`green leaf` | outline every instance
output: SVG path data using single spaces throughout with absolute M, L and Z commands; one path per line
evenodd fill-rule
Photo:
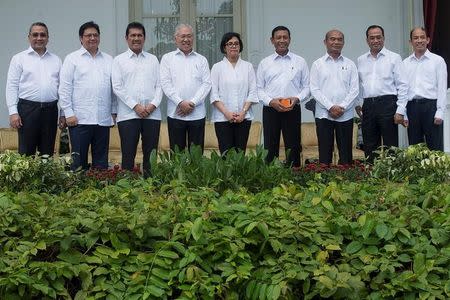
M 164 294 L 165 293 L 163 289 L 160 288 L 153 285 L 150 285 L 146 287 L 146 292 L 147 292 L 152 295 L 156 297 L 162 297 Z
M 388 228 L 384 223 L 379 223 L 378 225 L 377 223 L 375 230 L 379 238 L 384 238 L 388 232 L 389 229 Z
M 257 226 L 259 222 L 255 221 L 256 222 L 251 222 L 251 223 L 247 225 L 244 231 L 244 234 L 248 234 L 250 232 Z
M 334 211 L 334 208 L 331 202 L 327 200 L 323 201 L 322 200 L 322 204 L 326 209 L 330 211 Z
M 346 250 L 347 253 L 352 254 L 353 254 L 359 251 L 363 246 L 363 244 L 361 242 L 357 241 L 352 241 L 351 243 L 347 245 Z
M 175 252 L 168 250 L 162 250 L 158 252 L 158 256 L 164 257 L 167 258 L 175 259 L 179 258 L 179 255 Z
M 274 286 L 272 293 L 272 300 L 276 300 L 280 297 L 281 293 L 281 286 L 282 285 L 278 284 Z
M 199 240 L 202 234 L 203 226 L 203 221 L 202 217 L 198 217 L 194 222 L 193 225 L 191 229 L 191 233 L 194 239 L 197 241 Z
M 426 255 L 422 253 L 418 253 L 414 256 L 413 265 L 413 270 L 415 274 L 421 275 L 425 270 L 426 272 L 425 260 L 426 262 L 425 256 Z
M 268 239 L 269 238 L 269 234 L 268 225 L 264 222 L 259 222 L 257 226 L 258 230 L 264 235 L 265 239 Z
M 322 275 L 320 276 L 319 277 L 319 282 L 323 284 L 323 285 L 329 289 L 332 289 L 334 287 L 334 283 L 332 279 L 331 280 L 328 276 Z

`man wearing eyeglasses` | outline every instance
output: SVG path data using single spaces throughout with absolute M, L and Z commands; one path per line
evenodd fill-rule
M 176 27 L 174 37 L 177 49 L 164 55 L 161 60 L 160 71 L 160 77 L 162 89 L 168 98 L 167 120 L 170 147 L 173 151 L 176 148 L 183 149 L 192 145 L 198 145 L 203 149 L 204 144 L 205 118 L 206 113 L 204 101 L 211 88 L 211 83 L 209 67 L 206 58 L 193 50 L 193 46 L 194 36 L 192 26 L 185 24 L 181 24 Z
M 106 169 L 108 164 L 109 128 L 115 124 L 116 110 L 116 100 L 112 93 L 111 78 L 112 57 L 99 50 L 100 36 L 100 30 L 98 25 L 91 21 L 80 26 L 79 37 L 82 47 L 78 50 L 68 55 L 65 59 L 61 70 L 59 91 L 61 107 L 65 116 L 66 123 L 69 129 L 73 160 L 72 169 L 75 170 L 79 168 L 88 169 L 88 151 L 91 146 L 92 160 L 92 167 Z
M 28 37 L 30 45 L 28 49 L 13 56 L 8 71 L 6 87 L 6 101 L 9 112 L 10 126 L 18 130 L 19 154 L 33 155 L 37 152 L 42 155 L 53 155 L 58 121 L 58 109 L 57 105 L 58 95 L 59 74 L 61 66 L 61 61 L 59 57 L 49 52 L 46 47 L 49 39 L 48 29 L 45 23 L 37 22 L 30 26 Z

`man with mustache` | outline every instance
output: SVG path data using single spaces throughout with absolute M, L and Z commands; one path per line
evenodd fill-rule
M 49 35 L 47 25 L 41 22 L 36 22 L 31 25 L 29 30 L 28 39 L 30 45 L 28 49 L 17 54 L 12 58 L 8 72 L 6 87 L 6 101 L 9 112 L 10 126 L 18 130 L 18 150 L 19 154 L 32 155 L 37 151 L 42 155 L 53 155 L 58 121 L 58 109 L 57 104 L 58 96 L 59 74 L 61 66 L 61 61 L 59 57 L 49 52 L 46 47 L 49 40 Z
M 300 146 L 301 138 L 300 133 L 301 117 L 300 102 L 306 100 L 310 96 L 309 83 L 309 72 L 306 61 L 301 57 L 289 51 L 289 47 L 291 39 L 290 34 L 290 30 L 284 26 L 277 26 L 272 31 L 271 42 L 275 49 L 275 53 L 263 59 L 260 63 L 257 70 L 257 91 L 259 100 L 263 103 L 263 122 L 264 148 L 268 150 L 266 160 L 270 162 L 279 156 L 280 136 L 282 132 L 286 149 L 288 153 L 286 162 L 288 166 L 300 167 Z
M 142 140 L 143 160 L 143 167 L 144 177 L 150 176 L 150 155 L 153 150 L 157 150 L 160 129 L 161 113 L 159 107 L 162 97 L 162 92 L 159 79 L 159 62 L 155 56 L 143 50 L 146 34 L 144 26 L 140 23 L 136 22 L 132 22 L 127 26 L 125 38 L 128 45 L 128 50 L 114 58 L 112 68 L 112 84 L 114 92 L 118 98 L 118 109 L 117 120 L 121 143 L 122 159 L 122 168 L 126 170 L 133 170 L 135 163 L 135 159 L 140 136 Z

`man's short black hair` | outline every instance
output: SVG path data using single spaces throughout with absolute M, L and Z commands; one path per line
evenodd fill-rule
M 79 29 L 79 37 L 81 38 L 83 35 L 86 29 L 91 28 L 93 28 L 97 30 L 98 34 L 100 34 L 100 32 L 99 25 L 93 22 L 92 20 L 81 25 Z
M 287 27 L 283 26 L 276 26 L 272 31 L 272 38 L 273 38 L 276 32 L 279 31 L 287 31 L 288 33 L 289 39 L 290 37 L 290 31 Z
M 141 29 L 145 38 L 146 34 L 145 27 L 139 22 L 132 22 L 130 23 L 129 23 L 126 29 L 126 36 L 127 38 L 130 30 L 131 29 Z
M 367 28 L 366 33 L 366 38 L 368 38 L 368 34 L 371 29 L 379 28 L 381 30 L 383 38 L 384 36 L 384 29 L 379 25 L 371 25 Z

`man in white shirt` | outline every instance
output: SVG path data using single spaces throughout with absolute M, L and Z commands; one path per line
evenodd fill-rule
M 168 130 L 170 146 L 172 150 L 178 149 L 183 150 L 186 146 L 199 145 L 203 150 L 204 142 L 205 115 L 206 114 L 204 101 L 211 88 L 211 83 L 209 67 L 206 58 L 193 50 L 193 46 L 194 36 L 192 26 L 185 24 L 181 24 L 176 27 L 174 37 L 177 49 L 164 55 L 161 60 L 160 71 L 160 77 L 162 89 L 168 98 L 167 119 Z
M 8 71 L 6 87 L 6 101 L 9 112 L 10 126 L 18 130 L 19 154 L 32 155 L 37 151 L 42 155 L 53 155 L 58 121 L 58 109 L 57 104 L 58 96 L 59 74 L 61 66 L 61 61 L 59 57 L 49 52 L 46 47 L 49 39 L 48 29 L 45 23 L 38 22 L 31 24 L 28 36 L 30 48 L 13 56 Z
M 315 116 L 319 148 L 319 163 L 331 164 L 335 137 L 339 153 L 339 164 L 352 164 L 353 119 L 355 99 L 357 98 L 359 91 L 358 75 L 356 65 L 349 59 L 340 54 L 344 46 L 344 34 L 340 31 L 335 29 L 326 32 L 324 43 L 327 49 L 327 53 L 312 64 L 310 75 L 310 88 L 312 96 L 316 99 Z
M 112 84 L 114 92 L 118 99 L 118 110 L 117 119 L 119 132 L 121 141 L 122 161 L 122 168 L 128 170 L 133 170 L 135 163 L 135 159 L 138 142 L 140 137 L 142 138 L 143 162 L 144 177 L 150 176 L 150 155 L 153 150 L 157 151 L 159 136 L 161 117 L 159 106 L 161 102 L 162 94 L 159 78 L 159 64 L 156 56 L 143 51 L 146 35 L 144 26 L 140 23 L 136 22 L 132 22 L 127 26 L 125 38 L 127 42 L 129 49 L 123 53 L 114 58 L 112 68 Z
M 359 104 L 356 108 L 357 113 L 362 117 L 362 129 L 365 155 L 369 162 L 373 162 L 374 157 L 374 151 L 383 144 L 385 147 L 398 146 L 398 124 L 403 124 L 406 110 L 408 87 L 406 75 L 401 57 L 398 54 L 388 50 L 384 46 L 384 29 L 378 25 L 370 25 L 366 31 L 366 40 L 369 47 L 370 51 L 360 56 L 357 61 L 357 65 L 359 74 L 360 88 Z M 364 100 L 363 105 L 361 110 L 361 104 L 363 98 Z
M 79 37 L 82 47 L 78 50 L 68 55 L 65 59 L 61 69 L 59 93 L 60 97 L 60 106 L 64 113 L 69 130 L 71 145 L 71 149 L 73 156 L 72 169 L 75 170 L 79 168 L 88 169 L 88 151 L 90 145 L 92 156 L 92 167 L 106 170 L 108 166 L 109 128 L 114 125 L 116 113 L 116 105 L 111 86 L 111 73 L 112 57 L 99 50 L 100 36 L 100 30 L 98 25 L 91 21 L 80 26 Z
M 268 154 L 266 160 L 270 162 L 279 156 L 280 134 L 282 132 L 286 150 L 288 153 L 286 162 L 289 166 L 300 167 L 300 160 L 301 138 L 300 133 L 301 117 L 300 102 L 308 99 L 310 95 L 309 84 L 309 71 L 305 60 L 301 57 L 289 51 L 290 37 L 290 32 L 288 28 L 284 26 L 277 26 L 272 31 L 272 35 L 270 39 L 275 49 L 275 53 L 263 59 L 260 63 L 257 70 L 257 91 L 259 100 L 263 103 L 263 122 L 264 148 L 268 150 Z
M 426 142 L 429 149 L 443 151 L 443 118 L 445 109 L 447 93 L 447 69 L 445 61 L 442 57 L 430 52 L 427 48 L 430 41 L 424 28 L 418 27 L 411 30 L 410 35 L 410 43 L 413 48 L 413 53 L 408 57 L 404 61 L 407 76 L 410 87 L 409 92 L 409 101 L 407 105 L 408 127 L 408 137 L 410 145 Z

